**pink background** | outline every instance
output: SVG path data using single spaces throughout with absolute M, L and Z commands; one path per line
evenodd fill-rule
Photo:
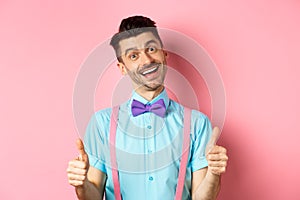
M 219 200 L 232 200 L 299 199 L 300 194 L 299 185 L 299 130 L 297 126 L 299 120 L 300 108 L 298 104 L 300 100 L 300 61 L 299 56 L 300 36 L 300 2 L 295 0 L 201 1 L 127 1 L 78 1 L 74 0 L 48 1 L 37 1 L 31 0 L 18 2 L 3 0 L 0 4 L 0 131 L 0 152 L 1 164 L 0 199 L 6 200 L 27 199 L 35 200 L 44 199 L 75 199 L 74 189 L 67 182 L 66 169 L 68 161 L 78 154 L 75 147 L 76 131 L 73 119 L 72 102 L 72 95 L 74 83 L 81 64 L 95 46 L 110 37 L 116 31 L 121 18 L 136 14 L 142 14 L 150 17 L 157 21 L 158 26 L 179 31 L 193 38 L 204 47 L 217 65 L 224 82 L 226 93 L 226 119 L 224 129 L 219 144 L 227 146 L 230 159 L 227 172 L 222 179 L 223 185 Z

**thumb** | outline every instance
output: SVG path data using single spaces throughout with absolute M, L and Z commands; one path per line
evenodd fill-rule
M 78 138 L 76 142 L 77 149 L 79 153 L 79 159 L 82 160 L 83 160 L 84 157 L 86 157 L 86 153 L 84 149 L 84 145 L 81 139 Z
M 221 132 L 219 128 L 218 127 L 214 127 L 212 133 L 211 137 L 208 143 L 207 144 L 205 152 L 205 155 L 207 155 L 216 144 L 218 139 L 219 139 Z

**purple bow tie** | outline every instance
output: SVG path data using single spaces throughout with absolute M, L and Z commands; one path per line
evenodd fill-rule
M 159 99 L 159 100 L 150 105 L 147 104 L 145 105 L 142 103 L 134 99 L 133 100 L 131 106 L 132 113 L 134 117 L 147 112 L 152 112 L 157 115 L 161 117 L 164 117 L 166 111 L 166 107 L 164 103 L 163 99 Z

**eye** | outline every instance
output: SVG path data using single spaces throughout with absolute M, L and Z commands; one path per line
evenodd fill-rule
M 148 52 L 153 53 L 157 51 L 157 48 L 152 46 L 153 47 L 149 47 L 148 50 Z
M 138 54 L 137 53 L 133 53 L 129 55 L 129 58 L 132 60 L 136 60 L 138 58 Z

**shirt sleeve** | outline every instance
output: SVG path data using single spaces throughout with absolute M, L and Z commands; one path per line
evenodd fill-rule
M 96 112 L 91 118 L 88 124 L 84 138 L 85 150 L 88 155 L 89 159 L 89 162 L 91 166 L 96 168 L 105 173 L 107 173 L 106 166 L 106 161 L 109 154 L 108 147 L 108 143 L 107 136 L 106 134 L 109 128 L 110 127 L 106 124 L 109 124 L 109 118 L 107 119 L 106 120 L 105 113 L 101 112 Z
M 192 172 L 193 172 L 208 166 L 208 163 L 205 156 L 205 149 L 208 142 L 210 138 L 212 133 L 212 129 L 211 124 L 207 116 L 200 112 L 195 110 L 192 111 L 191 138 L 191 159 L 190 165 Z

